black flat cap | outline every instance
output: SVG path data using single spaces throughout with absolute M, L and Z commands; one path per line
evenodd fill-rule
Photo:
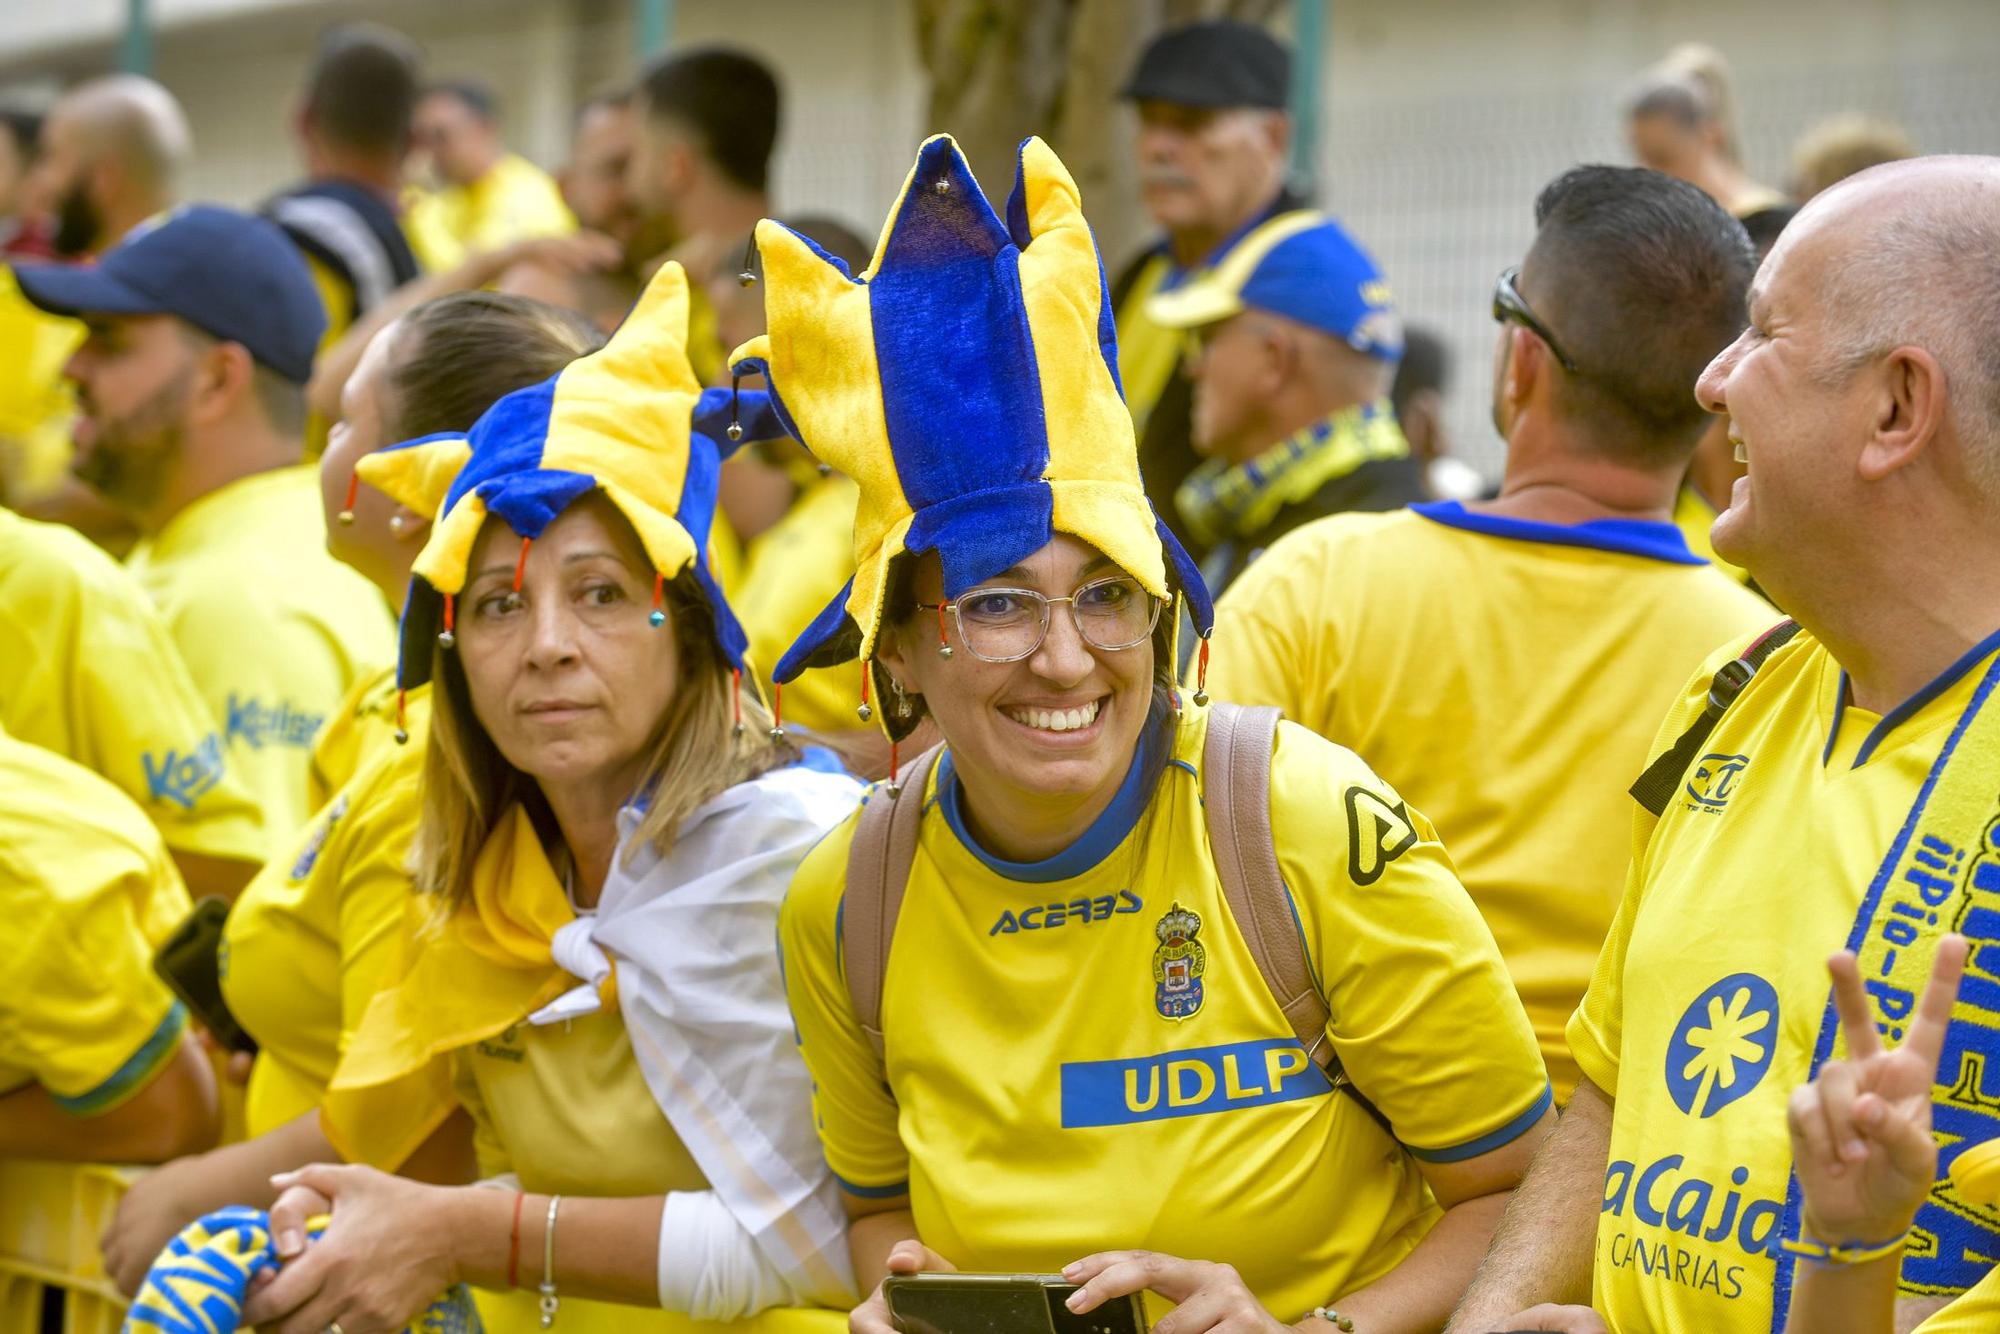
M 1291 61 L 1289 51 L 1260 26 L 1226 20 L 1191 23 L 1163 33 L 1144 50 L 1120 95 L 1127 99 L 1159 101 L 1183 106 L 1212 108 L 1254 107 L 1282 110 L 1288 106 Z

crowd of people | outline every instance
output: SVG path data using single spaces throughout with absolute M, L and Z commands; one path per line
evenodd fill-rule
M 1442 426 L 1449 362 L 1359 239 L 1287 185 L 1289 53 L 1258 26 L 1211 20 L 1162 32 L 1123 84 L 1155 244 L 1121 268 L 1100 252 L 1075 180 L 1045 142 L 1024 141 L 1005 197 L 942 133 L 922 142 L 873 246 L 836 219 L 783 212 L 770 175 L 784 99 L 763 62 L 729 47 L 678 49 L 576 110 L 568 164 L 553 177 L 508 148 L 500 100 L 477 82 L 426 83 L 419 49 L 385 27 L 339 27 L 316 50 L 292 122 L 305 175 L 249 212 L 180 197 L 194 142 L 170 92 L 136 75 L 93 79 L 0 131 L 0 900 L 18 941 L 0 965 L 0 1156 L 144 1164 L 99 1244 L 138 1329 L 627 1329 L 901 1329 L 896 1284 L 926 1273 L 1060 1274 L 1078 1320 L 1137 1296 L 1153 1330 L 1962 1333 L 2000 1322 L 2000 157 L 1924 157 L 1883 126 L 1845 122 L 1814 137 L 1790 197 L 1746 172 L 1720 58 L 1685 48 L 1641 76 L 1626 109 L 1635 165 L 1576 165 L 1521 201 L 1534 238 L 1491 288 L 1497 486 L 1453 458 Z

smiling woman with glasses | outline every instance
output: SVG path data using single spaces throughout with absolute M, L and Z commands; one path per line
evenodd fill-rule
M 926 718 L 945 742 L 908 764 L 800 864 L 780 919 L 781 954 L 826 1160 L 840 1182 L 860 1285 L 915 1271 L 1064 1272 L 1077 1315 L 1146 1290 L 1177 1304 L 1186 1334 L 1202 1334 L 1230 1311 L 1377 1332 L 1441 1326 L 1550 1116 L 1547 1082 L 1525 1018 L 1493 943 L 1428 825 L 1349 753 L 1300 729 L 1174 688 L 1179 611 L 1205 636 L 1212 612 L 1200 575 L 1145 501 L 1130 416 L 1119 396 L 1097 255 L 1070 178 L 1046 147 L 1030 139 L 1003 223 L 947 138 L 926 143 L 873 262 L 858 281 L 778 224 L 759 225 L 770 334 L 737 351 L 737 370 L 763 372 L 801 440 L 860 485 L 854 583 L 805 632 L 773 674 L 856 663 L 861 711 L 901 742 Z M 852 1314 L 856 1334 L 889 1334 L 895 1297 L 878 1290 Z
M 950 612 L 969 653 L 990 663 L 1010 663 L 1029 657 L 1046 641 L 1053 605 L 1066 605 L 1078 635 L 1091 648 L 1112 651 L 1134 648 L 1145 640 L 1158 623 L 1164 602 L 1146 591 L 1136 578 L 1122 574 L 1088 581 L 1066 597 L 1048 597 L 1029 588 L 980 587 L 948 603 L 916 603 L 916 610 Z

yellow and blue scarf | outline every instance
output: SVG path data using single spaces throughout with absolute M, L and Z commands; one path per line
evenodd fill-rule
M 149 1330 L 170 1334 L 229 1334 L 238 1329 L 253 1277 L 280 1266 L 266 1211 L 247 1207 L 230 1207 L 209 1214 L 184 1228 L 165 1248 L 150 1269 L 123 1324 L 123 1334 L 146 1334 Z M 438 1297 L 407 1328 L 407 1334 L 477 1334 L 483 1327 L 467 1288 L 461 1283 Z M 308 1223 L 308 1237 L 317 1240 L 329 1221 L 322 1216 Z
M 1175 504 L 1192 537 L 1206 547 L 1263 532 L 1283 508 L 1306 501 L 1331 482 L 1352 473 L 1369 462 L 1409 457 L 1410 450 L 1387 399 L 1339 409 L 1243 462 L 1234 464 L 1223 458 L 1209 458 L 1192 471 L 1176 492 Z
M 2000 1199 L 1995 1199 L 1986 1143 L 2000 1137 L 2000 703 L 1993 699 L 2000 682 L 2000 657 L 1988 666 L 1964 713 L 1950 734 L 1864 898 L 1846 945 L 1856 953 L 1878 1027 L 1892 1043 L 1898 1041 L 1931 972 L 1938 938 L 1954 930 L 1968 937 L 1972 948 L 1933 1088 L 1933 1130 L 1940 1146 L 1939 1177 L 1918 1215 L 1900 1267 L 1903 1293 L 1952 1297 L 1984 1279 L 2000 1252 Z M 1840 1020 L 1829 999 L 1813 1055 L 1813 1075 L 1834 1055 Z M 1792 1291 L 1792 1267 L 1781 1264 L 1776 1280 L 1771 1330 L 1784 1329 Z M 1804 1201 L 1795 1173 L 1788 1187 L 1783 1237 L 1798 1238 Z

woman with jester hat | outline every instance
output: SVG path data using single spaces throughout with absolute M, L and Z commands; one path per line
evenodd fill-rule
M 185 1225 L 216 1208 L 274 1203 L 271 1175 L 361 1148 L 330 1142 L 319 1108 L 348 1034 L 384 977 L 392 974 L 413 891 L 407 857 L 418 820 L 430 688 L 418 688 L 398 707 L 392 670 L 363 681 L 322 734 L 345 733 L 353 771 L 329 793 L 286 853 L 268 862 L 232 905 L 222 941 L 224 1001 L 259 1047 L 255 1062 L 238 1052 L 231 1061 L 250 1066 L 245 1106 L 247 1138 L 148 1172 L 128 1190 L 101 1242 L 108 1272 L 123 1291 L 133 1294 L 163 1245 Z M 349 382 L 320 467 L 330 551 L 400 604 L 410 583 L 410 567 L 464 455 L 463 434 L 503 394 L 539 383 L 602 344 L 601 334 L 567 311 L 519 297 L 472 291 L 429 301 L 379 331 Z M 377 1143 L 369 1161 L 420 1179 L 463 1180 L 470 1169 L 470 1131 L 447 1089 L 412 1081 L 393 1103 L 394 1121 L 372 1115 L 367 1128 Z M 435 447 L 384 448 L 400 440 L 441 435 Z M 400 1138 L 401 1147 L 384 1152 L 380 1142 Z
M 1442 1326 L 1553 1115 L 1542 1059 L 1497 950 L 1430 826 L 1351 753 L 1270 715 L 1178 695 L 1173 674 L 1179 601 L 1205 638 L 1212 607 L 1196 571 L 1144 499 L 1100 263 L 1073 181 L 1040 140 L 1022 145 L 1016 190 L 997 216 L 948 137 L 925 143 L 867 271 L 856 277 L 774 222 L 759 225 L 769 331 L 733 357 L 738 372 L 765 374 L 787 430 L 860 485 L 856 578 L 779 663 L 776 678 L 856 659 L 860 710 L 899 740 L 929 716 L 946 742 L 901 770 L 803 861 L 780 918 L 784 966 L 827 1161 L 839 1180 L 863 1302 L 852 1328 L 875 1334 L 891 1328 L 878 1284 L 886 1273 L 931 1269 L 1061 1272 L 1080 1285 L 1076 1310 L 1143 1289 L 1178 1309 L 1161 1329 L 1350 1328 L 1373 1334 Z
M 772 947 L 779 896 L 804 851 L 853 810 L 860 788 L 820 751 L 798 749 L 757 701 L 743 698 L 744 636 L 711 575 L 707 549 L 729 392 L 702 393 L 685 356 L 688 290 L 681 268 L 667 263 L 612 341 L 547 381 L 501 398 L 465 436 L 413 441 L 403 449 L 457 449 L 465 456 L 414 570 L 403 622 L 399 686 L 434 682 L 413 864 L 430 920 L 413 935 L 401 975 L 376 994 L 348 1043 L 321 1106 L 330 1135 L 383 1165 L 406 1145 L 394 1106 L 409 1088 L 444 1086 L 472 1118 L 479 1186 L 429 1187 L 362 1166 L 312 1167 L 281 1177 L 269 1224 L 283 1266 L 250 1293 L 245 1320 L 290 1331 L 388 1334 L 456 1282 L 473 1285 L 488 1330 L 707 1329 L 774 1307 L 847 1305 L 853 1288 L 837 1194 L 820 1158 Z M 756 1329 L 813 1328 L 811 1314 L 773 1310 Z M 766 435 L 763 396 L 742 394 L 743 426 Z M 311 1216 L 331 1219 L 309 1242 Z

